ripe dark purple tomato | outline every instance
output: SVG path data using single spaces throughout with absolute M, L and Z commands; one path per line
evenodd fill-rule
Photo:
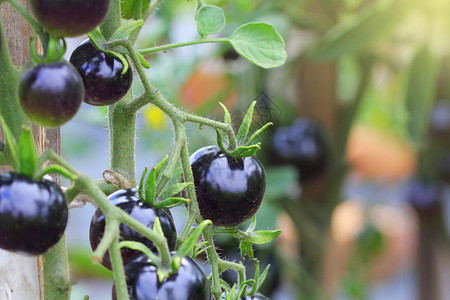
M 45 253 L 58 242 L 64 233 L 66 227 L 68 216 L 68 208 L 64 194 L 58 185 L 48 180 L 35 180 L 27 176 L 17 173 L 0 174 L 0 248 L 10 251 L 28 255 L 39 255 Z
M 125 272 L 129 295 L 131 299 L 140 300 L 168 299 L 173 300 L 210 300 L 211 298 L 209 282 L 205 275 L 198 265 L 190 258 L 186 257 L 181 260 L 181 265 L 177 273 L 171 275 L 162 282 L 158 282 L 157 269 L 145 255 L 140 255 L 125 265 Z M 112 298 L 116 299 L 115 291 L 113 286 Z
M 57 62 L 40 64 L 24 71 L 21 77 L 19 85 L 19 100 L 22 108 L 27 117 L 35 124 L 48 127 L 58 127 L 72 119 L 77 112 L 80 106 L 84 96 L 84 89 L 83 82 L 77 71 L 70 64 L 65 61 L 59 61 Z
M 76 68 L 83 80 L 86 92 L 84 101 L 89 104 L 96 106 L 101 106 L 113 104 L 122 98 L 127 93 L 131 86 L 132 82 L 132 69 L 130 64 L 126 73 L 122 74 L 124 67 L 123 63 L 115 56 L 99 51 L 88 38 L 76 48 L 70 57 L 70 61 Z
M 159 217 L 162 228 L 170 250 L 174 250 L 176 245 L 176 237 L 177 239 L 176 228 L 171 213 L 167 210 L 163 210 L 152 207 L 140 200 L 137 189 L 134 188 L 130 189 L 125 189 L 117 191 L 108 197 L 112 203 L 143 224 L 153 230 L 154 220 Z M 101 210 L 97 209 L 92 217 L 90 228 L 90 241 L 91 247 L 94 251 L 102 239 L 105 227 L 105 217 Z M 144 243 L 152 252 L 157 250 L 151 241 L 126 225 L 120 224 L 120 241 L 134 241 Z M 121 251 L 124 264 L 132 257 L 140 252 L 123 247 Z M 107 252 L 103 259 L 102 263 L 106 268 L 111 269 L 111 263 Z
M 203 218 L 211 220 L 215 226 L 235 226 L 242 223 L 252 217 L 258 209 L 263 199 L 266 185 L 266 176 L 264 168 L 255 157 L 247 157 L 239 159 L 235 159 L 229 156 L 216 146 L 207 146 L 196 151 L 190 158 L 199 209 Z
M 285 127 L 280 127 L 275 130 L 270 147 L 272 159 L 275 164 L 290 164 L 296 166 L 300 172 L 300 181 L 305 181 L 318 175 L 326 166 L 328 157 L 327 142 L 325 132 L 318 122 L 308 118 L 298 118 L 291 126 Z
M 30 0 L 29 2 L 33 14 L 39 22 L 47 31 L 56 36 L 61 37 L 72 37 L 81 35 L 89 32 L 96 28 L 103 20 L 105 18 L 109 8 L 110 0 L 97 0 L 93 1 L 89 0 Z
M 424 180 L 418 177 L 415 177 L 407 184 L 406 197 L 407 202 L 420 214 L 425 215 L 434 215 L 441 212 L 442 206 L 443 189 L 441 183 L 434 181 L 430 181 Z
M 441 143 L 444 142 L 450 143 L 450 101 L 441 101 L 436 104 L 431 115 L 429 129 L 431 136 Z

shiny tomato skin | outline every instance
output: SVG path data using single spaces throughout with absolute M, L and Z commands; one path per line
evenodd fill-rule
M 110 0 L 63 0 L 29 0 L 30 7 L 33 14 L 38 21 L 45 29 L 45 30 L 58 37 L 72 37 L 81 35 L 89 32 L 96 28 L 103 20 L 105 18 L 109 8 Z
M 254 157 L 248 157 L 237 159 L 232 158 L 225 153 L 217 146 L 208 146 L 200 149 L 193 153 L 190 158 L 199 209 L 203 218 L 211 220 L 214 225 L 230 227 L 238 225 L 252 217 L 258 209 L 263 199 L 266 185 L 266 176 L 264 168 L 258 160 Z
M 84 101 L 90 105 L 99 106 L 103 106 L 112 104 L 118 101 L 127 93 L 131 86 L 133 77 L 131 64 L 125 74 L 122 74 L 124 67 L 123 63 L 116 56 L 100 51 L 88 39 L 83 42 L 75 49 L 70 58 L 70 63 L 74 65 L 83 80 L 86 92 Z
M 149 228 L 153 229 L 155 217 L 159 217 L 162 229 L 167 240 L 170 251 L 175 249 L 177 235 L 175 225 L 171 214 L 169 210 L 163 210 L 152 207 L 140 200 L 137 189 L 133 188 L 131 189 L 123 189 L 115 192 L 108 197 L 112 203 Z M 105 225 L 105 217 L 101 210 L 97 209 L 92 218 L 90 228 L 90 242 L 92 250 L 95 250 L 103 236 Z M 152 251 L 156 251 L 155 247 L 151 241 L 126 225 L 120 224 L 120 241 L 135 241 L 143 243 Z M 125 247 L 121 251 L 124 264 L 139 252 Z M 107 268 L 111 270 L 110 254 L 106 253 L 103 259 L 102 264 Z
M 56 244 L 63 235 L 67 224 L 68 214 L 68 208 L 64 194 L 58 185 L 48 180 L 35 180 L 25 175 L 17 173 L 0 174 L 0 248 L 10 251 L 26 255 L 40 255 L 46 252 Z
M 125 265 L 125 271 L 130 299 L 137 300 L 154 300 L 159 299 L 182 300 L 211 300 L 211 295 L 209 282 L 201 268 L 190 258 L 186 257 L 181 260 L 181 265 L 179 269 L 176 273 L 171 275 L 162 282 L 158 282 L 157 269 L 145 255 L 139 255 Z M 116 299 L 115 291 L 113 286 L 112 298 Z
M 20 78 L 19 87 L 19 101 L 26 116 L 34 123 L 41 126 L 50 127 L 57 127 L 62 125 L 72 119 L 79 109 L 81 105 L 84 95 L 84 88 L 82 79 L 74 68 L 68 63 L 64 61 L 40 64 L 25 70 Z

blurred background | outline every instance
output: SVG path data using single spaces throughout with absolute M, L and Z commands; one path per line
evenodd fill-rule
M 224 116 L 217 102 L 223 102 L 230 111 L 237 129 L 250 102 L 257 100 L 252 128 L 256 129 L 270 121 L 274 123 L 260 139 L 262 148 L 257 155 L 267 170 L 267 189 L 265 199 L 257 215 L 259 229 L 284 229 L 275 242 L 254 249 L 263 267 L 271 263 L 269 274 L 261 292 L 271 299 L 450 299 L 450 287 L 444 283 L 450 275 L 450 248 L 448 235 L 450 226 L 450 35 L 449 2 L 444 0 L 209 0 L 208 4 L 218 5 L 226 11 L 227 27 L 219 36 L 231 34 L 241 23 L 262 21 L 273 23 L 286 42 L 288 61 L 284 66 L 271 70 L 264 70 L 239 57 L 228 45 L 210 44 L 185 47 L 147 56 L 151 66 L 147 73 L 152 82 L 171 102 L 192 112 L 219 120 Z M 62 127 L 62 155 L 78 170 L 99 179 L 109 165 L 108 156 L 107 109 L 84 105 L 75 119 Z M 71 210 L 67 235 L 72 275 L 74 280 L 73 299 L 80 299 L 88 293 L 92 299 L 111 299 L 112 272 L 90 261 L 89 226 L 94 207 L 88 206 Z M 164 1 L 160 9 L 145 25 L 137 45 L 142 48 L 198 38 L 195 22 L 195 2 L 179 1 Z M 139 114 L 137 137 L 137 174 L 154 165 L 171 150 L 173 142 L 172 125 L 156 107 L 148 105 Z M 201 147 L 216 143 L 215 131 L 205 127 L 192 126 L 188 128 L 190 154 Z M 216 241 L 223 257 L 238 261 L 238 243 L 235 239 L 223 237 Z M 175 209 L 173 213 L 180 231 L 184 224 L 184 209 Z M 69 40 L 68 56 L 84 38 Z M 134 80 L 134 95 L 140 95 L 144 89 Z M 253 276 L 254 262 L 247 261 L 249 276 Z M 229 282 L 235 281 L 233 272 L 222 277 Z

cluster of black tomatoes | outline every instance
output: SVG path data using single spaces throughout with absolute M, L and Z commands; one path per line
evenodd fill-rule
M 96 106 L 110 105 L 121 99 L 130 89 L 132 82 L 131 66 L 124 72 L 125 65 L 117 58 L 98 49 L 87 39 L 73 53 L 69 61 L 47 59 L 29 64 L 23 71 L 19 86 L 19 101 L 26 116 L 35 124 L 47 127 L 58 127 L 73 118 L 83 101 Z M 0 248 L 28 255 L 40 255 L 45 253 L 59 241 L 65 231 L 68 215 L 68 206 L 63 192 L 57 184 L 47 180 L 37 180 L 18 173 L 0 174 Z M 263 167 L 256 157 L 232 158 L 215 146 L 209 146 L 199 150 L 191 156 L 191 163 L 201 217 L 210 220 L 217 226 L 233 227 L 251 218 L 257 211 L 264 197 L 266 175 Z M 188 257 L 182 259 L 180 269 L 162 282 L 158 280 L 157 270 L 147 256 L 134 250 L 122 247 L 121 252 L 124 264 L 129 292 L 131 299 L 211 299 L 208 279 L 198 265 Z M 74 0 L 62 1 L 30 0 L 30 6 L 34 16 L 46 32 L 56 37 L 66 37 L 77 36 L 91 31 L 102 22 L 109 8 L 109 0 L 85 1 Z M 112 203 L 152 230 L 156 217 L 158 217 L 170 250 L 175 252 L 177 236 L 173 219 L 169 210 L 158 209 L 149 205 L 140 199 L 136 189 L 125 189 L 108 196 Z M 105 215 L 98 209 L 92 218 L 90 232 L 91 247 L 95 249 L 103 237 L 105 226 Z M 120 229 L 120 240 L 141 242 L 151 250 L 156 251 L 152 242 L 122 223 Z M 110 259 L 107 253 L 101 263 L 111 270 Z M 265 299 L 257 294 L 251 299 Z
M 80 107 L 82 101 L 92 105 L 100 106 L 109 105 L 119 100 L 128 92 L 132 82 L 132 73 L 131 68 L 124 72 L 124 65 L 117 57 L 98 50 L 90 41 L 86 40 L 74 51 L 70 59 L 70 63 L 62 59 L 49 57 L 43 61 L 31 63 L 24 71 L 20 80 L 19 93 L 20 104 L 25 114 L 33 123 L 47 127 L 58 127 L 72 119 Z M 88 1 L 77 1 L 73 0 L 61 2 L 55 1 L 49 4 L 46 0 L 32 0 L 30 4 L 31 9 L 39 24 L 50 34 L 57 37 L 67 37 L 78 36 L 94 29 L 104 20 L 109 8 L 110 0 Z
M 232 227 L 242 223 L 252 217 L 258 209 L 263 199 L 266 185 L 265 171 L 260 162 L 254 157 L 249 157 L 236 159 L 232 158 L 215 146 L 208 146 L 198 150 L 191 156 L 190 161 L 193 173 L 198 204 L 202 218 L 211 220 L 215 226 Z M 124 264 L 129 294 L 132 299 L 211 299 L 209 282 L 201 269 L 189 256 L 184 258 L 177 273 L 170 276 L 162 282 L 158 281 L 157 269 L 145 254 L 126 248 L 122 248 L 121 253 Z M 173 219 L 169 210 L 158 209 L 147 204 L 139 198 L 138 190 L 133 188 L 118 191 L 109 196 L 112 203 L 152 230 L 156 218 L 158 216 L 170 250 L 175 251 L 177 235 Z M 90 230 L 90 240 L 92 249 L 96 248 L 102 239 L 105 227 L 105 215 L 98 209 L 92 218 Z M 152 242 L 134 230 L 122 224 L 120 228 L 120 240 L 141 242 L 153 251 L 157 251 Z M 104 258 L 102 264 L 108 268 L 112 268 L 108 254 Z M 252 299 L 266 299 L 257 293 Z M 113 287 L 113 298 L 115 297 Z

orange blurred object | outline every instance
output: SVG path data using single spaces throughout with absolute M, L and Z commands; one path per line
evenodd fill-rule
M 220 102 L 224 103 L 230 109 L 237 99 L 237 92 L 232 87 L 232 85 L 224 70 L 223 62 L 208 62 L 201 65 L 196 68 L 191 75 L 183 85 L 180 91 L 180 98 L 183 105 L 190 110 L 195 111 L 201 109 L 206 106 L 212 101 L 216 104 Z
M 373 128 L 362 125 L 355 125 L 351 132 L 348 143 L 347 154 L 347 158 L 354 171 L 365 177 L 375 178 L 387 180 L 396 180 L 404 178 L 410 175 L 414 172 L 417 162 L 416 156 L 414 150 L 405 143 L 395 138 L 385 134 Z

